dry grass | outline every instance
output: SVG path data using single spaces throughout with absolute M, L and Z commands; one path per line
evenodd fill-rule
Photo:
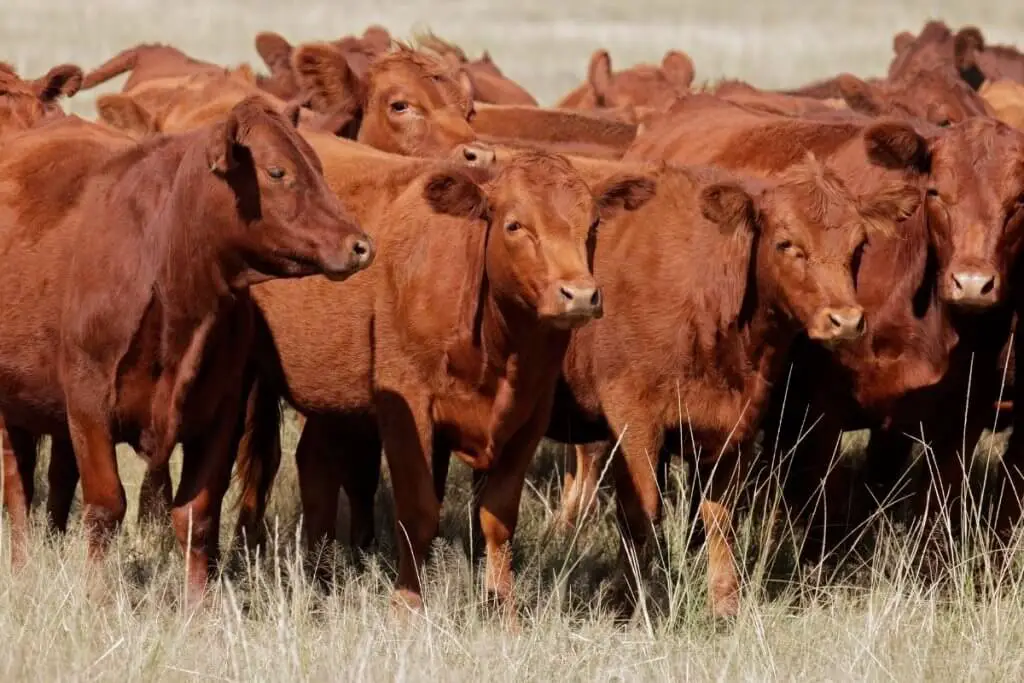
M 616 625 L 597 600 L 618 547 L 609 505 L 573 539 L 554 534 L 552 508 L 559 493 L 553 458 L 540 458 L 525 497 L 516 547 L 522 630 L 510 634 L 481 603 L 479 575 L 462 550 L 468 538 L 467 477 L 458 471 L 444 517 L 444 539 L 427 571 L 426 614 L 396 615 L 388 603 L 394 546 L 386 491 L 378 499 L 380 547 L 359 571 L 348 557 L 338 557 L 335 585 L 326 593 L 310 584 L 297 559 L 297 496 L 290 448 L 271 509 L 276 535 L 267 558 L 240 558 L 201 612 L 181 609 L 180 553 L 164 529 L 139 529 L 129 522 L 99 577 L 110 587 L 105 602 L 88 598 L 84 542 L 78 528 L 65 539 L 51 539 L 38 527 L 28 567 L 13 576 L 8 566 L 8 530 L 0 531 L 0 680 L 490 680 L 919 680 L 1021 680 L 1024 676 L 1024 585 L 1017 562 L 992 591 L 993 570 L 974 543 L 961 544 L 942 581 L 928 584 L 918 578 L 916 534 L 882 526 L 869 558 L 834 569 L 794 568 L 792 542 L 766 548 L 760 514 L 751 515 L 741 529 L 746 601 L 742 615 L 726 629 L 706 617 L 702 555 L 686 551 L 689 528 L 674 494 L 657 552 L 645 571 L 646 606 L 629 625 Z M 228 63 L 255 59 L 252 36 L 270 27 L 297 41 L 340 35 L 379 21 L 401 36 L 426 25 L 477 53 L 487 47 L 503 69 L 549 103 L 582 79 L 591 50 L 607 46 L 618 64 L 658 59 L 668 47 L 680 47 L 692 53 L 701 79 L 729 75 L 767 86 L 793 85 L 844 70 L 867 75 L 885 70 L 894 31 L 919 28 L 929 15 L 979 24 L 993 40 L 1012 41 L 1024 25 L 1024 15 L 1011 3 L 857 1 L 752 3 L 600 0 L 592 2 L 422 0 L 333 2 L 272 0 L 91 0 L 6 0 L 0 10 L 0 56 L 33 76 L 64 60 L 92 66 L 130 44 L 147 41 L 169 41 L 202 58 Z M 141 465 L 127 449 L 119 455 L 131 506 L 136 502 Z M 73 99 L 72 110 L 91 117 L 94 93 Z M 294 446 L 294 430 L 286 425 L 286 444 Z

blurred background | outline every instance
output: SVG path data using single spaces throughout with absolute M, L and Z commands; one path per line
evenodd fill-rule
M 768 0 L 764 2 L 725 0 L 365 0 L 1 0 L 0 60 L 11 62 L 24 76 L 38 76 L 58 62 L 71 61 L 89 70 L 122 49 L 140 42 L 168 42 L 196 57 L 228 65 L 246 61 L 261 65 L 252 45 L 256 32 L 274 29 L 294 43 L 360 32 L 370 23 L 384 24 L 398 38 L 428 28 L 463 47 L 472 59 L 486 48 L 506 75 L 526 86 L 542 104 L 550 104 L 584 79 L 590 54 L 599 46 L 610 50 L 614 69 L 642 61 L 659 61 L 668 48 L 684 49 L 695 61 L 698 83 L 729 75 L 766 88 L 792 86 L 847 70 L 864 77 L 883 73 L 892 55 L 892 37 L 901 29 L 917 33 L 929 17 L 941 18 L 951 25 L 978 24 L 988 41 L 1016 43 L 1024 31 L 1024 5 L 1014 2 L 955 0 Z M 68 105 L 79 114 L 92 115 L 95 95 L 120 88 L 121 79 L 72 99 Z

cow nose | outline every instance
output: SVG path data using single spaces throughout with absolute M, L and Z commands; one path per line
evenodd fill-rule
M 980 271 L 958 271 L 951 274 L 953 284 L 951 293 L 952 302 L 958 305 L 974 307 L 987 307 L 996 303 L 998 292 L 998 277 L 995 273 Z
M 366 234 L 358 234 L 346 238 L 341 247 L 340 253 L 344 256 L 342 262 L 329 265 L 324 273 L 331 280 L 340 281 L 371 265 L 375 257 L 375 247 L 373 242 Z
M 457 158 L 472 166 L 479 167 L 487 167 L 493 165 L 496 159 L 495 151 L 490 147 L 477 143 L 459 145 L 455 152 Z
M 599 288 L 595 285 L 586 285 L 563 283 L 557 287 L 563 315 L 570 318 L 579 319 L 587 319 L 600 318 L 603 314 L 602 296 Z
M 854 339 L 862 335 L 866 328 L 866 323 L 863 308 L 855 307 L 826 308 L 819 314 L 817 324 L 809 332 L 809 336 L 820 341 L 838 341 Z

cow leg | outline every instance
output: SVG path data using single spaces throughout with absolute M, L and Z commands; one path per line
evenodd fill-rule
M 240 443 L 236 466 L 242 473 L 242 489 L 239 505 L 239 513 L 235 531 L 235 539 L 239 546 L 247 544 L 253 547 L 259 547 L 264 543 L 265 531 L 264 522 L 271 489 L 280 465 L 281 457 L 280 431 L 282 418 L 279 398 L 277 392 L 271 391 L 265 380 L 257 379 L 250 386 L 246 406 L 244 434 Z M 300 433 L 305 422 L 298 420 Z
M 431 468 L 434 484 L 435 494 L 439 503 L 443 503 L 445 497 L 452 450 L 438 438 L 435 437 L 431 455 Z
M 598 458 L 609 449 L 609 444 L 603 441 L 584 445 L 575 445 L 575 474 L 566 473 L 558 522 L 560 526 L 566 529 L 574 528 L 579 520 L 585 518 L 596 501 L 600 463 Z
M 113 440 L 107 420 L 88 411 L 74 408 L 74 403 L 69 399 L 69 431 L 81 479 L 83 502 L 83 518 L 88 540 L 90 558 L 95 562 L 101 561 L 105 555 L 110 540 L 123 520 L 126 510 L 125 492 L 120 480 Z
M 350 454 L 346 451 L 341 457 L 331 448 L 329 418 L 314 416 L 305 420 L 296 449 L 296 461 L 302 506 L 307 548 L 310 552 L 315 553 L 322 542 L 329 546 L 336 538 L 336 523 L 339 493 L 342 481 L 342 458 L 349 458 Z
M 857 508 L 857 520 L 867 521 L 876 511 L 878 506 L 886 507 L 894 504 L 901 482 L 908 482 L 906 478 L 910 466 L 913 447 L 912 439 L 898 430 L 877 428 L 872 430 L 862 469 L 862 477 L 866 493 L 870 500 L 865 501 Z
M 513 580 L 511 543 L 518 521 L 519 507 L 527 470 L 539 444 L 545 428 L 550 410 L 538 410 L 533 418 L 510 438 L 478 487 L 474 487 L 476 507 L 486 555 L 485 590 L 503 608 L 511 615 L 513 608 Z
M 734 550 L 733 510 L 738 487 L 743 480 L 740 464 L 744 461 L 737 447 L 731 447 L 712 463 L 702 458 L 697 466 L 699 483 L 702 493 L 700 513 L 704 528 L 708 553 L 707 585 L 712 614 L 717 617 L 731 617 L 737 614 L 739 607 L 739 579 Z
M 167 519 L 167 515 L 171 507 L 173 496 L 173 489 L 169 466 L 166 462 L 157 466 L 147 467 L 139 492 L 139 504 L 137 521 L 140 527 L 160 524 Z
M 202 599 L 210 574 L 218 559 L 220 522 L 222 503 L 230 482 L 231 472 L 244 427 L 243 423 L 244 415 L 235 405 L 226 409 L 207 434 L 184 442 L 182 474 L 171 512 L 171 517 L 177 537 L 185 554 L 185 559 L 189 604 L 196 604 Z
M 643 406 L 632 399 L 607 403 L 623 409 L 609 411 L 608 419 L 613 433 L 620 436 L 620 449 L 613 458 L 612 471 L 617 501 L 617 517 L 623 541 L 619 551 L 615 595 L 621 609 L 633 604 L 640 595 L 640 576 L 636 575 L 631 557 L 636 557 L 638 567 L 645 568 L 647 564 L 648 541 L 660 520 L 661 503 L 656 474 L 656 467 L 664 433 L 661 422 L 643 410 Z
M 52 436 L 51 453 L 48 474 L 49 489 L 47 501 L 47 510 L 49 522 L 55 530 L 61 533 L 66 532 L 71 508 L 79 478 L 79 472 L 69 434 L 61 434 Z
M 7 426 L 0 435 L 3 439 L 4 491 L 4 504 L 7 509 L 10 521 L 12 567 L 16 569 L 24 566 L 27 558 L 29 515 L 31 505 L 34 495 L 34 476 L 37 457 L 37 439 L 32 433 L 20 428 Z
M 433 443 L 433 426 L 429 418 L 429 408 L 427 397 L 413 392 L 403 394 L 393 390 L 378 390 L 375 400 L 382 439 L 393 489 L 396 514 L 396 537 L 399 548 L 399 568 L 395 600 L 415 609 L 422 605 L 422 600 L 419 570 L 425 560 L 432 542 L 439 532 L 440 504 L 435 492 L 430 450 Z
M 374 510 L 375 496 L 379 486 L 382 460 L 380 439 L 375 428 L 365 433 L 360 433 L 350 441 L 351 458 L 346 460 L 342 475 L 342 486 L 347 495 L 349 503 L 349 528 L 346 530 L 349 544 L 356 549 L 365 551 L 371 546 L 375 538 Z

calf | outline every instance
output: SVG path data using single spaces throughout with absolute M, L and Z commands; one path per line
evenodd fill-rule
M 876 221 L 912 209 L 918 198 L 898 184 L 882 195 L 862 200 L 852 198 L 834 174 L 809 160 L 773 184 L 747 183 L 718 170 L 666 169 L 657 174 L 660 201 L 603 226 L 595 254 L 595 269 L 605 292 L 608 315 L 575 335 L 565 363 L 563 393 L 557 403 L 547 435 L 559 440 L 580 443 L 610 435 L 621 439 L 622 453 L 612 463 L 622 529 L 631 544 L 642 550 L 661 511 L 654 466 L 661 447 L 673 448 L 680 440 L 665 435 L 681 427 L 694 438 L 701 500 L 700 511 L 708 536 L 710 602 L 715 615 L 732 614 L 738 608 L 738 582 L 731 551 L 732 499 L 746 465 L 739 448 L 752 439 L 793 339 L 802 331 L 822 342 L 841 344 L 864 333 L 863 311 L 853 298 L 856 257 Z M 622 571 L 629 576 L 627 550 L 620 557 Z
M 4 264 L 0 286 L 9 322 L 0 333 L 0 407 L 9 426 L 56 433 L 68 428 L 81 475 L 91 556 L 101 557 L 107 538 L 124 516 L 125 502 L 116 467 L 113 444 L 126 440 L 156 465 L 165 464 L 176 441 L 184 442 L 185 462 L 172 516 L 179 540 L 186 550 L 190 595 L 197 597 L 205 586 L 209 564 L 216 558 L 220 502 L 228 484 L 241 418 L 239 407 L 253 321 L 247 286 L 265 279 L 325 273 L 342 280 L 371 262 L 374 248 L 325 185 L 316 155 L 285 121 L 255 98 L 236 105 L 225 122 L 181 136 L 160 136 L 111 157 L 86 176 L 76 205 L 48 201 L 55 159 L 75 159 L 75 143 L 64 140 L 52 148 L 42 135 L 20 155 L 3 160 Z

